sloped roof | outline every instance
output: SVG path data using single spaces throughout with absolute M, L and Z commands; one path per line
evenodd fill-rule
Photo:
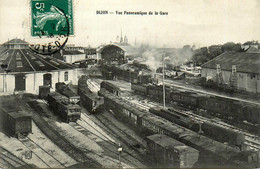
M 138 53 L 137 49 L 132 46 L 127 44 L 114 43 L 106 45 L 101 48 L 98 49 L 98 52 L 101 53 L 104 49 L 108 47 L 115 46 L 120 48 L 125 52 L 125 56 L 132 56 L 138 54 Z
M 75 66 L 64 62 L 60 60 L 50 56 L 37 54 L 33 52 L 29 49 L 9 49 L 2 52 L 0 54 L 0 66 L 1 64 L 0 70 L 0 74 L 8 72 L 8 74 L 17 73 L 29 72 L 46 71 L 50 71 L 64 69 L 71 69 L 76 68 Z
M 20 118 L 26 118 L 24 117 L 29 118 L 31 117 L 31 114 L 28 113 L 23 110 L 15 112 L 10 112 L 9 115 L 10 116 L 15 119 Z
M 245 51 L 248 53 L 260 53 L 260 50 L 253 46 L 251 46 Z
M 78 50 L 64 50 L 63 53 L 65 55 L 73 55 L 84 54 L 84 53 Z
M 237 72 L 254 73 L 260 73 L 260 53 L 255 53 L 237 52 L 226 52 L 214 58 L 201 66 L 203 68 L 207 68 L 216 69 L 216 64 L 220 64 L 220 68 L 223 70 L 231 71 L 232 69 L 232 65 L 236 65 Z
M 29 43 L 23 40 L 15 38 L 15 39 L 10 40 L 4 43 L 4 45 L 8 45 L 21 44 L 28 45 Z

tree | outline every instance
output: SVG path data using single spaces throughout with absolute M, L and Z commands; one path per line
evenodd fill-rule
M 239 43 L 235 44 L 234 42 L 228 42 L 224 44 L 221 48 L 223 52 L 230 51 L 236 51 L 236 52 L 241 50 L 241 44 Z
M 223 53 L 223 51 L 221 49 L 221 45 L 212 45 L 208 47 L 209 53 L 207 58 L 210 60 L 211 59 L 212 59 L 217 56 Z

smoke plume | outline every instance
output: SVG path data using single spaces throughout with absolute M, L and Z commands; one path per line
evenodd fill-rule
M 162 60 L 164 56 L 164 62 L 166 67 L 167 64 L 171 64 L 175 66 L 181 65 L 191 60 L 193 53 L 191 49 L 192 48 L 182 48 L 178 49 L 172 48 L 156 48 L 152 49 L 149 49 L 142 53 L 141 58 L 139 58 L 140 62 L 145 64 L 148 65 L 151 70 L 155 72 L 157 68 L 162 67 Z

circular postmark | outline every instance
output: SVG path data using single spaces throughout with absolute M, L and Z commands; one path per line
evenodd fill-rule
M 39 42 L 35 43 L 31 43 L 29 46 L 30 49 L 37 53 L 45 55 L 49 55 L 59 51 L 64 47 L 67 42 L 69 37 L 73 32 L 73 30 L 71 26 L 73 22 L 72 9 L 72 4 L 71 0 L 63 0 L 59 1 L 47 0 L 43 1 L 39 0 L 31 0 L 32 15 L 31 36 Z

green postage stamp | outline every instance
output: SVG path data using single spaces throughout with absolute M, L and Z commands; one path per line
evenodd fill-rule
M 63 35 L 67 36 L 70 35 L 74 35 L 73 22 L 73 5 L 72 0 L 31 0 L 31 17 L 32 21 L 31 30 L 31 35 L 34 37 L 38 36 L 42 37 L 47 36 Z

